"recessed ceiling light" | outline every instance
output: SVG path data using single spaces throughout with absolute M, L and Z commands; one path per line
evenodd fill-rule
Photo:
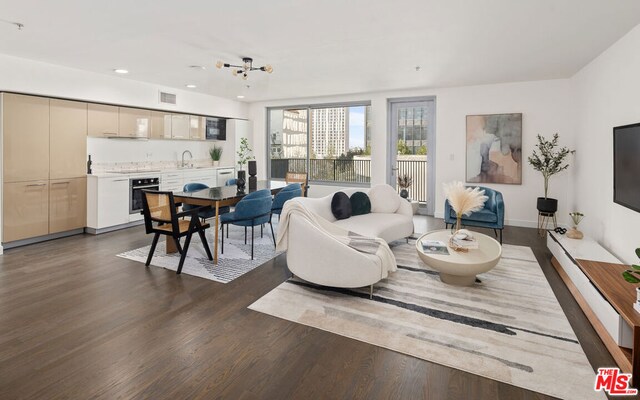
M 196 88 L 197 86 L 193 84 L 189 84 L 185 85 L 187 88 Z
M 128 74 L 129 72 L 128 70 L 124 69 L 115 69 L 113 70 L 115 73 L 122 74 Z
M 189 68 L 202 70 L 206 70 L 206 67 L 198 65 L 190 65 Z
M 244 99 L 245 96 L 243 95 L 238 95 L 237 98 L 240 99 Z

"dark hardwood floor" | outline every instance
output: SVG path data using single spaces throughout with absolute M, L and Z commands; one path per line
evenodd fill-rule
M 471 374 L 249 310 L 247 306 L 289 277 L 284 256 L 279 257 L 226 285 L 153 267 L 116 257 L 118 253 L 151 243 L 141 227 L 96 236 L 82 235 L 10 250 L 0 257 L 0 399 L 114 399 L 118 398 L 171 399 L 463 399 L 544 399 L 548 397 Z M 551 256 L 535 229 L 508 227 L 503 234 L 505 243 L 526 245 L 532 248 L 593 366 L 616 365 L 549 261 Z M 443 228 L 442 220 L 417 216 L 416 231 Z

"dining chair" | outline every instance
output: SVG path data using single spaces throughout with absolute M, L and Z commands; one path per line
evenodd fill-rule
M 183 192 L 193 192 L 210 188 L 207 185 L 202 183 L 186 183 L 183 188 Z M 204 220 L 215 217 L 215 209 L 211 208 L 208 208 L 203 211 L 198 212 L 199 217 Z M 200 208 L 200 206 L 193 205 L 189 204 L 183 204 L 182 208 L 184 212 L 196 208 Z M 219 207 L 219 215 L 230 212 L 230 206 Z
M 270 219 L 271 209 L 273 201 L 271 196 L 271 192 L 267 189 L 263 189 L 255 192 L 250 193 L 245 196 L 235 205 L 235 209 L 232 212 L 222 215 L 220 220 L 222 226 L 227 226 L 227 237 L 228 233 L 229 225 L 241 226 L 245 227 L 245 245 L 247 241 L 247 227 L 251 226 L 251 258 L 253 261 L 254 255 L 254 226 L 268 223 L 270 224 L 272 236 L 275 244 L 275 237 L 272 225 Z M 224 235 L 222 235 L 221 250 L 221 254 L 224 254 Z
M 225 186 L 232 186 L 237 184 L 237 179 L 235 178 L 230 178 L 232 179 L 228 179 L 225 183 Z
M 293 183 L 286 186 L 277 193 L 274 197 L 273 204 L 271 210 L 270 221 L 273 214 L 280 215 L 284 206 L 285 202 L 293 198 L 302 196 L 302 189 L 301 184 L 297 183 Z
M 154 233 L 152 244 L 145 265 L 149 266 L 156 248 L 157 243 L 160 235 L 171 236 L 175 243 L 176 248 L 181 255 L 177 271 L 177 275 L 181 273 L 184 262 L 191 240 L 193 234 L 197 232 L 200 237 L 208 258 L 212 261 L 213 257 L 205 237 L 205 230 L 209 228 L 209 224 L 202 224 L 198 216 L 206 207 L 193 208 L 188 211 L 177 212 L 176 206 L 172 192 L 152 191 L 143 191 L 143 211 L 146 233 L 149 234 Z M 183 248 L 180 244 L 180 239 L 186 236 Z M 188 219 L 178 219 L 186 216 L 191 217 Z
M 307 173 L 291 172 L 287 172 L 285 176 L 285 181 L 287 184 L 294 183 L 300 183 L 304 197 L 307 197 L 307 192 L 309 187 L 308 182 L 308 177 Z

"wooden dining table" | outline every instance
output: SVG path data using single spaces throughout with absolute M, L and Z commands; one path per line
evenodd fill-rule
M 201 206 L 210 206 L 215 209 L 214 226 L 214 234 L 213 259 L 214 264 L 218 264 L 219 220 L 219 211 L 221 207 L 235 205 L 245 196 L 250 193 L 261 190 L 266 189 L 270 190 L 273 196 L 286 186 L 286 182 L 265 180 L 263 181 L 257 181 L 255 188 L 250 188 L 248 184 L 245 187 L 244 191 L 239 191 L 236 185 L 220 187 L 216 187 L 190 192 L 174 192 L 174 200 L 177 202 Z M 178 251 L 172 238 L 167 235 L 167 254 Z

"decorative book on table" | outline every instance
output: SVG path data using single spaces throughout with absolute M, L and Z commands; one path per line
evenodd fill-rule
M 421 243 L 424 254 L 434 254 L 449 255 L 449 252 L 447 248 L 447 244 L 441 241 L 429 240 L 422 240 Z

